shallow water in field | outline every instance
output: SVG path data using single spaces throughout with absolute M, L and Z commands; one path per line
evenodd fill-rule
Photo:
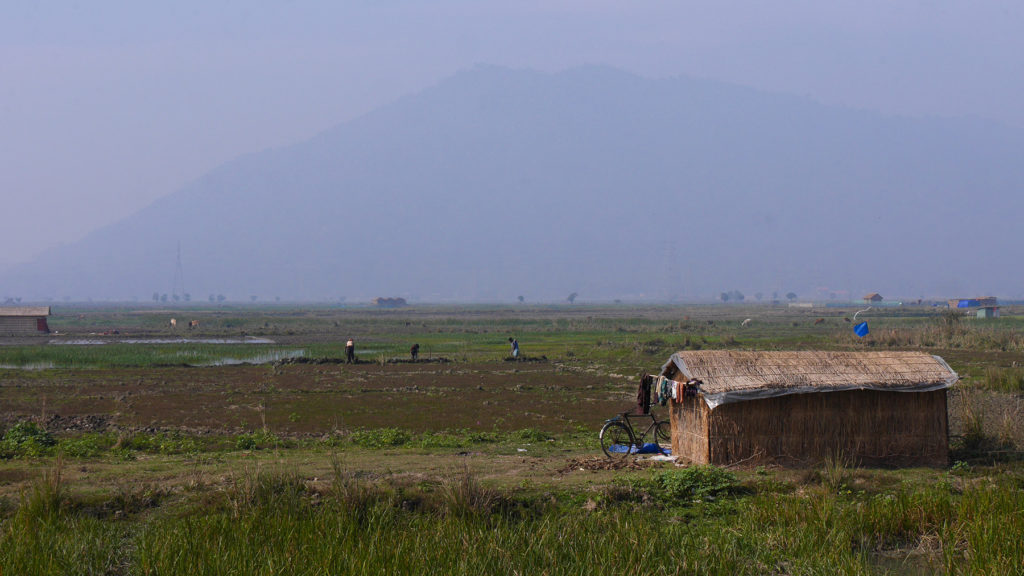
M 89 339 L 61 340 L 51 340 L 47 343 L 53 345 L 79 345 L 84 346 L 114 344 L 274 344 L 273 339 L 253 337 L 244 339 L 220 338 L 185 338 L 163 339 L 113 339 L 109 340 Z
M 23 365 L 18 365 L 0 364 L 0 369 L 21 370 L 46 370 L 55 368 L 55 364 L 52 362 L 37 362 Z
M 248 364 L 263 364 L 270 363 L 286 359 L 301 358 L 306 356 L 306 351 L 302 349 L 297 350 L 283 350 L 275 351 L 244 358 L 223 358 L 207 362 L 191 364 L 189 365 L 200 367 Z
M 303 358 L 307 354 L 305 349 L 293 349 L 289 350 L 275 350 L 260 352 L 247 356 L 218 356 L 207 351 L 193 350 L 180 350 L 175 353 L 163 356 L 155 361 L 159 362 L 196 367 L 204 367 L 238 365 L 247 364 L 251 365 L 266 364 L 288 359 Z M 68 366 L 62 366 L 52 361 L 45 361 L 41 362 L 30 362 L 22 364 L 12 364 L 8 363 L 0 364 L 0 369 L 21 370 L 45 370 Z

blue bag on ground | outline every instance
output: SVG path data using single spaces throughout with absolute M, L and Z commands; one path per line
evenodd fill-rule
M 857 336 L 862 338 L 869 334 L 869 331 L 867 321 L 856 324 L 853 329 Z
M 615 444 L 609 447 L 608 451 L 615 453 L 648 454 L 671 454 L 671 449 L 663 448 L 655 443 L 646 443 L 638 449 L 634 446 L 628 446 L 619 444 Z

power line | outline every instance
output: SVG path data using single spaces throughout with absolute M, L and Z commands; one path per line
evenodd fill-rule
M 177 250 L 176 265 L 173 282 L 172 283 L 172 295 L 180 296 L 182 297 L 186 294 L 185 290 L 183 269 L 181 255 L 181 246 L 179 241 L 177 245 Z

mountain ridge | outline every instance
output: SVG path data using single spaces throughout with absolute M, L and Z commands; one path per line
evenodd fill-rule
M 1021 132 L 969 119 L 906 118 L 826 106 L 801 97 L 775 94 L 694 78 L 647 79 L 607 67 L 580 67 L 553 74 L 488 66 L 473 68 L 290 146 L 244 155 L 217 168 L 131 216 L 0 275 L 8 290 L 27 297 L 140 298 L 171 291 L 176 243 L 181 242 L 187 289 L 195 299 L 222 292 L 232 298 L 355 299 L 397 294 L 413 300 L 510 301 L 521 294 L 534 301 L 563 299 L 571 291 L 587 298 L 698 299 L 730 290 L 806 293 L 817 288 L 926 296 L 963 292 L 1008 293 L 1020 285 L 1018 274 L 1005 265 L 1024 254 L 1010 242 L 1024 171 L 1012 158 L 1024 143 Z

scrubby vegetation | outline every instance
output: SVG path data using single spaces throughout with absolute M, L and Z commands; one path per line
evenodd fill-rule
M 988 322 L 925 309 L 884 311 L 871 319 L 871 337 L 855 338 L 840 309 L 818 322 L 820 312 L 743 305 L 676 308 L 574 307 L 377 311 L 197 310 L 202 326 L 190 339 L 268 336 L 276 342 L 251 344 L 191 342 L 0 346 L 0 493 L 0 574 L 573 574 L 603 572 L 658 574 L 863 574 L 882 573 L 1019 574 L 1024 551 L 1024 350 L 1021 319 L 1004 307 L 1004 318 Z M 595 437 L 603 419 L 630 406 L 637 374 L 654 370 L 676 349 L 924 349 L 943 356 L 964 378 L 949 394 L 952 459 L 949 469 L 880 470 L 859 468 L 838 454 L 808 469 L 685 467 L 650 461 L 612 462 L 602 457 Z M 86 309 L 50 324 L 71 339 L 118 321 L 119 333 L 164 339 L 170 330 L 151 313 Z M 344 366 L 343 340 L 355 335 L 362 363 Z M 508 335 L 516 335 L 529 362 L 508 362 Z M 421 362 L 413 365 L 407 356 L 409 341 L 419 342 Z
M 879 573 L 899 561 L 918 570 L 952 574 L 1019 573 L 1024 531 L 1024 475 L 1004 470 L 987 476 L 964 470 L 927 474 L 914 483 L 885 486 L 884 473 L 860 473 L 861 488 L 836 492 L 824 485 L 786 479 L 785 473 L 769 471 L 739 474 L 711 467 L 632 473 L 605 488 L 561 493 L 488 488 L 467 468 L 444 478 L 412 482 L 395 477 L 363 478 L 336 463 L 331 480 L 316 484 L 294 472 L 267 472 L 251 467 L 236 474 L 219 490 L 173 497 L 148 489 L 122 491 L 92 502 L 76 497 L 62 479 L 60 462 L 32 485 L 15 512 L 0 524 L 0 562 L 6 573 L 29 574 L 456 574 L 505 573 L 576 574 L 594 569 L 632 573 L 762 574 L 767 573 Z

